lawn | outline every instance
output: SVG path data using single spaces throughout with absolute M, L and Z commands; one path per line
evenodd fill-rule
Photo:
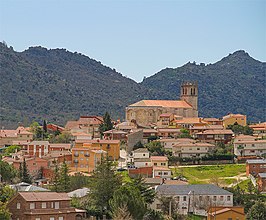
M 224 179 L 227 184 L 234 182 L 234 180 L 226 177 L 232 177 L 245 173 L 245 166 L 244 164 L 238 165 L 240 164 L 229 164 L 225 165 L 218 165 L 208 166 L 188 167 L 177 167 L 172 169 L 174 176 L 178 176 L 180 175 L 186 177 L 190 183 L 194 184 L 199 183 L 205 183 L 209 182 L 210 179 L 215 178 L 220 178 Z

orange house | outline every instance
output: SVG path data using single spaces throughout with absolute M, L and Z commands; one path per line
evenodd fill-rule
M 102 156 L 106 155 L 106 152 L 100 149 L 94 149 L 90 146 L 86 146 L 82 147 L 76 147 L 72 148 L 72 160 L 71 169 L 72 171 L 81 172 L 86 172 L 90 173 L 95 170 L 96 166 L 101 162 Z
M 208 215 L 207 220 L 241 220 L 245 220 L 245 218 L 244 207 L 239 207 L 235 206 L 233 207 L 210 207 L 209 212 L 208 210 Z
M 88 148 L 94 149 L 106 151 L 110 160 L 118 160 L 120 156 L 120 141 L 118 140 L 86 140 L 84 141 L 76 141 L 75 143 L 75 147 L 81 148 L 86 147 L 90 147 Z M 73 152 L 73 149 L 72 150 Z

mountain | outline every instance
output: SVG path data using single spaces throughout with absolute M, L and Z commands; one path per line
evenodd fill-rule
M 109 111 L 113 118 L 124 118 L 126 106 L 143 99 L 179 99 L 181 82 L 190 80 L 199 82 L 199 107 L 201 116 L 210 117 L 220 117 L 230 112 L 247 114 L 250 120 L 265 120 L 265 78 L 266 64 L 253 59 L 245 51 L 238 51 L 224 58 L 216 63 L 207 65 L 203 64 L 188 63 L 181 67 L 175 68 L 167 68 L 146 79 L 142 83 L 137 83 L 112 69 L 103 65 L 99 62 L 77 52 L 73 53 L 63 49 L 48 49 L 41 47 L 32 47 L 22 52 L 15 52 L 12 47 L 7 47 L 4 43 L 0 43 L 0 84 L 0 126 L 7 128 L 16 127 L 19 121 L 26 125 L 35 120 L 41 123 L 45 119 L 63 126 L 68 120 L 77 118 L 81 115 L 103 115 L 105 111 Z
M 32 47 L 22 52 L 17 52 L 2 43 L 0 45 L 1 75 L 0 81 L 1 83 L 0 91 L 1 97 L 0 115 L 1 119 L 1 126 L 10 127 L 15 127 L 19 121 L 27 125 L 34 120 L 42 123 L 43 119 L 56 123 L 64 125 L 67 120 L 76 118 L 82 115 L 102 115 L 107 111 L 115 118 L 124 118 L 124 108 L 129 104 L 144 98 L 150 92 L 144 87 L 132 80 L 123 76 L 114 70 L 101 64 L 101 63 L 79 53 L 72 53 L 64 49 L 53 49 L 49 50 L 42 47 Z
M 167 68 L 162 70 L 154 75 L 143 80 L 141 84 L 143 87 L 150 88 L 152 92 L 157 91 L 156 96 L 165 99 L 176 99 L 180 93 L 180 84 L 185 81 L 197 81 L 199 88 L 199 115 L 205 117 L 221 117 L 229 112 L 247 114 L 248 116 L 248 121 L 266 121 L 266 85 L 266 63 L 258 61 L 249 56 L 249 54 L 242 50 L 241 50 L 228 55 L 228 56 L 213 64 L 206 65 L 202 63 L 198 65 L 195 63 L 188 63 L 181 67 L 175 68 Z

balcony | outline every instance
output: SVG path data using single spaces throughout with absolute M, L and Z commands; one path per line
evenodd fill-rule
M 74 163 L 78 163 L 79 162 L 77 158 L 76 160 L 75 158 Z
M 76 157 L 80 156 L 79 155 L 79 154 L 75 152 L 74 155 Z
M 89 157 L 91 155 L 89 153 L 85 153 L 84 155 L 85 157 Z

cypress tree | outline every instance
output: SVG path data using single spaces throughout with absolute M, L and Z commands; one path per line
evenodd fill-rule
M 57 192 L 61 191 L 60 190 L 60 180 L 59 182 L 60 176 L 58 164 L 54 161 L 55 165 L 54 173 L 53 182 L 53 190 Z
M 43 129 L 44 133 L 47 133 L 48 129 L 47 131 L 47 123 L 45 119 L 43 122 Z
M 22 172 L 22 182 L 25 182 L 31 184 L 32 182 L 32 178 L 27 167 L 27 163 L 26 165 L 25 157 L 23 161 Z

